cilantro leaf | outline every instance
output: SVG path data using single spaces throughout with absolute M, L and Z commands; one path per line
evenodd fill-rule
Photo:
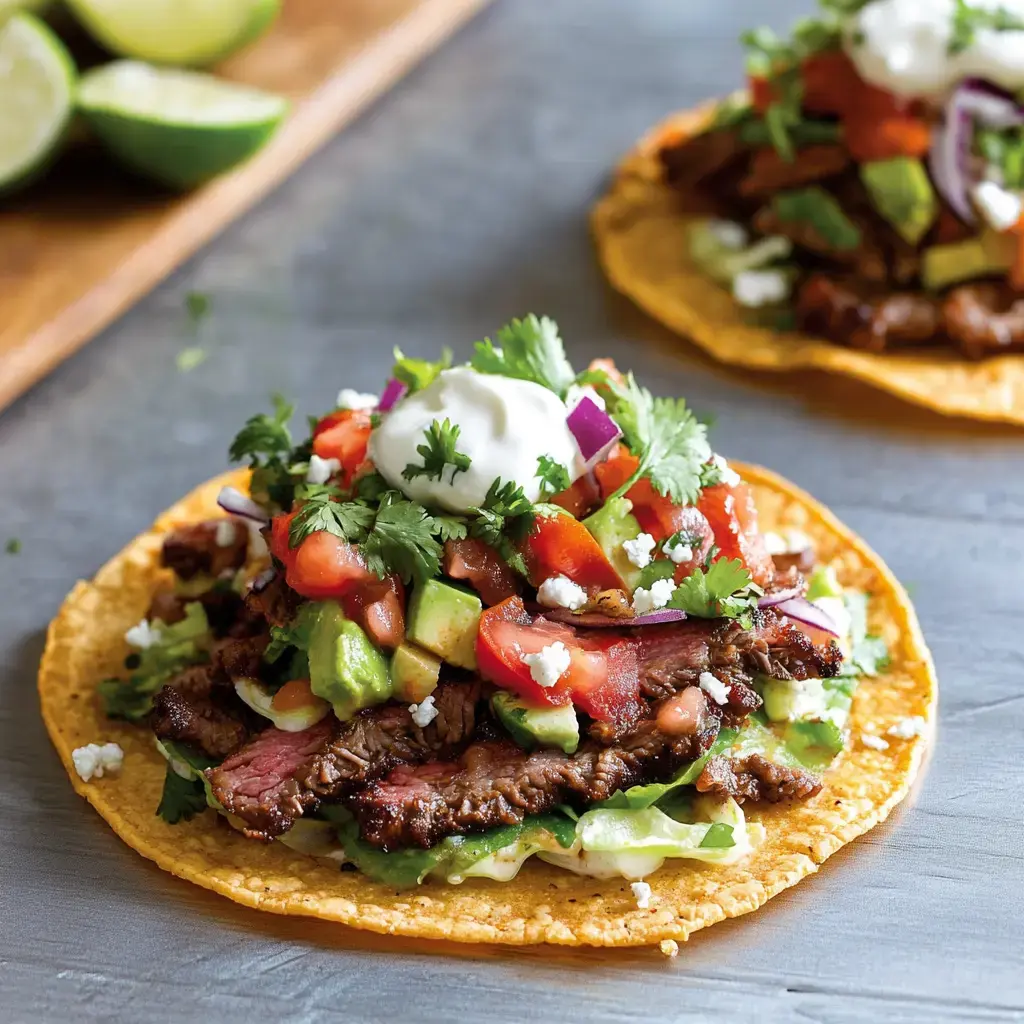
M 485 498 L 484 505 L 470 510 L 476 517 L 471 523 L 469 529 L 470 535 L 496 548 L 508 564 L 517 572 L 524 576 L 528 575 L 526 564 L 516 545 L 527 537 L 534 527 L 538 510 L 526 497 L 522 489 L 512 481 L 504 483 L 497 477 L 491 485 Z
M 439 373 L 451 367 L 452 363 L 452 351 L 446 347 L 442 351 L 442 358 L 438 361 L 434 362 L 405 356 L 400 349 L 396 347 L 393 352 L 395 363 L 392 370 L 392 375 L 407 386 L 411 393 L 423 389 L 433 382 Z
M 331 499 L 336 489 L 320 486 L 318 490 L 306 489 L 311 492 L 291 522 L 289 530 L 289 546 L 294 549 L 300 545 L 305 538 L 314 533 L 325 531 L 349 543 L 358 543 L 364 539 L 374 520 L 374 510 L 360 502 L 338 502 Z
M 1024 20 L 1003 6 L 994 8 L 974 6 L 966 0 L 956 0 L 953 14 L 952 31 L 948 47 L 949 55 L 955 55 L 961 53 L 975 44 L 977 31 L 988 30 L 997 32 L 1014 31 L 1024 31 Z
M 571 483 L 570 475 L 567 468 L 548 455 L 541 455 L 538 459 L 538 469 L 536 475 L 541 481 L 541 497 L 546 498 L 560 493 L 570 487 Z
M 377 513 L 375 521 L 361 549 L 369 569 L 382 579 L 393 571 L 406 583 L 413 581 L 423 583 L 439 573 L 442 548 L 434 536 L 434 521 L 422 505 L 394 496 L 398 492 L 389 492 Z
M 185 305 L 188 318 L 193 327 L 197 327 L 202 320 L 210 313 L 211 301 L 208 294 L 196 291 L 191 291 L 186 294 Z
M 270 630 L 270 641 L 263 655 L 264 661 L 269 664 L 275 664 L 285 652 L 291 649 L 306 652 L 309 648 L 312 631 L 319 613 L 319 608 L 315 602 L 309 602 L 302 605 L 292 621 L 283 626 L 271 625 Z
M 472 461 L 469 456 L 458 451 L 456 447 L 461 431 L 460 426 L 446 418 L 443 422 L 435 419 L 425 431 L 426 443 L 417 446 L 417 453 L 423 458 L 423 466 L 408 464 L 402 472 L 403 479 L 411 481 L 420 476 L 424 476 L 428 479 L 442 480 L 446 469 L 451 468 L 451 481 L 460 472 L 467 471 Z
M 710 565 L 706 572 L 698 568 L 680 583 L 669 602 L 670 607 L 681 609 L 691 616 L 702 618 L 713 618 L 722 617 L 739 619 L 747 626 L 752 612 L 756 610 L 758 600 L 763 594 L 761 588 L 753 584 L 750 574 L 739 559 L 720 559 Z
M 846 591 L 843 595 L 843 600 L 850 617 L 850 637 L 851 651 L 849 659 L 845 659 L 840 671 L 841 676 L 875 676 L 888 664 L 890 657 L 887 645 L 881 637 L 868 633 L 867 614 L 868 598 L 866 594 L 856 591 Z
M 253 473 L 250 490 L 255 501 L 273 510 L 290 508 L 293 501 L 295 484 L 306 471 L 298 468 L 308 462 L 311 451 L 309 442 L 294 449 L 289 423 L 295 409 L 279 395 L 275 395 L 273 401 L 275 410 L 273 415 L 259 414 L 250 418 L 235 438 L 229 450 L 229 456 L 232 461 L 241 461 L 247 458 Z
M 563 398 L 574 377 L 572 368 L 566 357 L 557 324 L 548 317 L 539 318 L 531 314 L 521 320 L 515 319 L 497 332 L 497 346 L 488 338 L 477 343 L 470 364 L 478 373 L 496 374 L 537 383 L 551 390 Z
M 432 520 L 432 530 L 435 536 L 443 543 L 450 540 L 458 540 L 465 539 L 468 534 L 468 524 L 463 517 L 448 515 L 433 515 Z
M 711 456 L 706 427 L 697 420 L 682 399 L 653 398 L 648 390 L 639 386 L 629 373 L 624 387 L 617 386 L 613 393 L 611 414 L 623 431 L 627 446 L 640 460 L 637 471 L 612 497 L 618 497 L 626 493 L 639 478 L 648 477 L 656 490 L 678 504 L 693 503 L 699 498 L 703 465 Z
M 162 793 L 156 814 L 170 825 L 189 820 L 206 809 L 208 805 L 204 785 L 199 779 L 187 779 L 178 774 L 168 763 Z
M 5 552 L 9 555 L 15 555 L 21 552 L 22 546 L 21 540 L 15 537 L 10 537 L 5 544 Z

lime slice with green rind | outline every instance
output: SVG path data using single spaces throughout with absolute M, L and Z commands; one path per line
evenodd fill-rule
M 194 187 L 247 159 L 265 144 L 288 112 L 288 102 L 281 97 L 199 72 L 164 68 L 133 61 L 118 61 L 100 67 L 81 77 L 77 104 L 97 135 L 127 166 L 161 183 L 179 189 Z
M 61 41 L 46 24 L 31 14 L 19 13 L 10 16 L 0 24 L 0 170 L 0 193 L 27 183 L 45 168 L 63 140 L 74 110 L 74 98 L 77 73 L 73 60 Z
M 116 55 L 160 64 L 203 66 L 222 59 L 258 38 L 274 21 L 280 10 L 281 0 L 67 0 L 68 6 L 83 25 L 97 41 Z

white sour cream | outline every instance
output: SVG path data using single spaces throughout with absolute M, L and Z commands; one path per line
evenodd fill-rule
M 496 375 L 480 374 L 466 366 L 443 371 L 428 387 L 401 401 L 370 436 L 369 456 L 388 483 L 416 501 L 460 513 L 484 504 L 488 490 L 496 478 L 517 483 L 531 501 L 539 500 L 541 483 L 536 475 L 540 456 L 547 455 L 568 468 L 572 481 L 585 473 L 576 440 L 566 424 L 567 409 L 557 395 L 540 385 Z M 448 419 L 462 429 L 455 449 L 471 458 L 469 469 L 453 474 L 450 466 L 439 479 L 420 476 L 408 481 L 401 475 L 408 464 L 423 465 L 423 459 L 416 448 L 425 443 L 425 431 L 433 421 Z
M 951 54 L 949 50 L 956 0 L 873 0 L 850 20 L 846 36 L 846 48 L 863 77 L 870 82 L 903 97 L 940 98 L 964 78 L 981 77 L 1010 91 L 1024 87 L 1024 32 L 977 29 L 973 44 L 959 53 Z M 1001 8 L 1011 15 L 1024 19 L 1024 0 L 971 0 L 971 7 L 994 10 Z

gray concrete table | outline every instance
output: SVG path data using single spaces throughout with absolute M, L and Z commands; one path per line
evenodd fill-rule
M 818 378 L 781 382 L 732 374 L 706 363 L 609 294 L 594 264 L 584 217 L 617 155 L 668 109 L 732 87 L 740 65 L 737 31 L 766 16 L 782 26 L 811 3 L 751 0 L 506 0 L 488 11 L 257 210 L 0 419 L 0 541 L 17 535 L 23 552 L 0 558 L 0 837 L 0 1020 L 22 1022 L 127 1020 L 562 1021 L 939 1021 L 1024 1019 L 1024 871 L 1021 788 L 1024 781 L 1021 590 L 1024 537 L 1024 434 L 940 421 L 848 384 Z M 727 454 L 775 467 L 817 495 L 868 539 L 914 592 L 943 686 L 938 746 L 917 793 L 892 819 L 756 914 L 697 935 L 672 962 L 653 952 L 466 951 L 372 937 L 315 922 L 257 914 L 164 874 L 127 848 L 71 789 L 38 718 L 34 682 L 44 628 L 73 579 L 88 575 L 179 495 L 222 468 L 227 439 L 272 390 L 283 390 L 312 412 L 327 407 L 341 385 L 377 389 L 395 345 L 424 356 L 449 343 L 458 351 L 511 316 L 533 310 L 557 317 L 577 362 L 607 352 L 661 393 L 685 393 L 699 410 L 717 416 L 717 444 Z M 214 311 L 203 333 L 209 361 L 186 375 L 175 370 L 175 354 L 192 343 L 182 303 L 190 288 L 211 293 Z

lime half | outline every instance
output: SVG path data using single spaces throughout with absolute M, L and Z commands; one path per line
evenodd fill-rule
M 167 69 L 132 61 L 118 61 L 100 67 L 82 76 L 78 96 L 79 107 L 95 131 L 114 154 L 135 170 L 173 188 L 189 188 L 217 175 L 250 157 L 267 141 L 288 112 L 288 102 L 281 97 L 194 71 Z
M 75 84 L 77 73 L 73 61 L 62 43 L 47 25 L 32 15 L 22 13 L 10 16 L 0 26 L 0 187 L 0 191 L 6 191 L 28 181 L 44 168 L 62 140 L 73 113 Z
M 117 55 L 162 64 L 187 65 L 206 65 L 226 57 L 260 36 L 273 22 L 280 10 L 280 0 L 67 0 L 70 9 L 97 41 Z

